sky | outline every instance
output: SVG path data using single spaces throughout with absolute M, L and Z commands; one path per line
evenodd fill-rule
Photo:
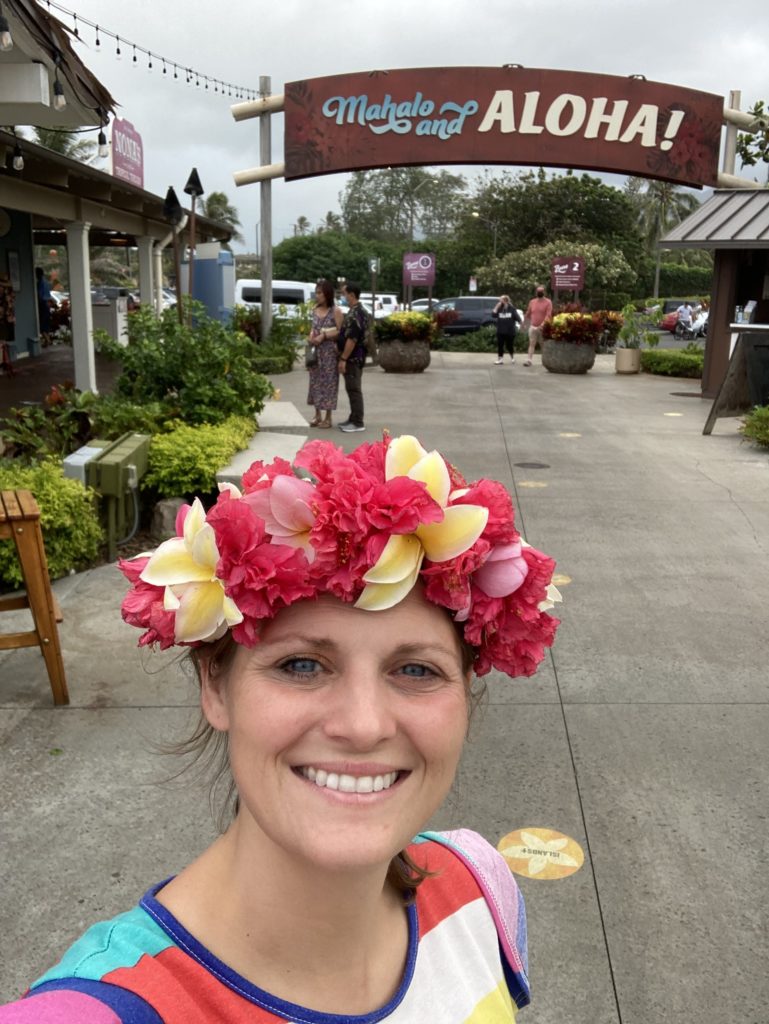
M 388 68 L 520 64 L 531 67 L 626 75 L 643 74 L 649 79 L 728 96 L 731 89 L 741 90 L 743 110 L 759 99 L 769 100 L 769 4 L 764 0 L 745 0 L 739 5 L 717 0 L 647 0 L 632 4 L 618 0 L 424 0 L 358 0 L 358 4 L 324 5 L 309 0 L 218 0 L 163 0 L 60 0 L 65 7 L 140 46 L 207 75 L 258 90 L 260 76 L 271 76 L 272 92 L 281 93 L 286 82 L 332 74 Z M 145 59 L 134 67 L 129 44 L 122 43 L 123 58 L 115 59 L 115 41 L 102 35 L 101 53 L 94 50 L 94 31 L 81 23 L 78 53 L 119 102 L 119 116 L 131 121 L 143 139 L 145 188 L 162 196 L 171 184 L 180 195 L 192 167 L 197 167 L 205 192 L 223 191 L 238 210 L 247 244 L 234 249 L 254 252 L 260 211 L 259 185 L 235 187 L 232 172 L 259 164 L 258 121 L 234 122 L 227 98 L 161 74 L 157 65 L 148 73 Z M 273 182 L 273 242 L 289 237 L 300 214 L 316 226 L 329 210 L 337 211 L 346 176 L 337 174 L 290 182 Z M 273 117 L 273 161 L 283 160 L 283 114 Z M 602 175 L 609 183 L 621 186 L 620 176 Z M 73 24 L 69 16 L 53 11 L 66 24 Z M 474 176 L 482 168 L 458 169 Z

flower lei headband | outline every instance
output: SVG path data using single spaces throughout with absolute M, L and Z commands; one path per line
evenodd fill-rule
M 447 609 L 463 627 L 464 638 L 476 651 L 474 670 L 480 676 L 495 668 L 513 676 L 531 676 L 553 640 L 559 621 L 547 613 L 561 596 L 551 582 L 555 561 L 525 543 L 515 529 L 513 501 L 501 483 L 483 479 L 469 485 L 437 451 L 426 452 L 416 438 L 407 435 L 362 446 L 347 454 L 328 441 L 311 441 L 300 450 L 293 465 L 279 457 L 269 464 L 255 462 L 242 478 L 243 490 L 224 484 L 216 504 L 206 513 L 199 499 L 181 508 L 176 523 L 178 536 L 161 544 L 154 553 L 119 563 L 132 586 L 121 607 L 124 620 L 145 630 L 139 644 L 194 645 L 218 639 L 229 629 L 236 642 L 249 648 L 259 641 L 260 625 L 294 602 L 326 592 L 368 611 L 384 610 L 400 602 L 421 578 L 426 599 Z

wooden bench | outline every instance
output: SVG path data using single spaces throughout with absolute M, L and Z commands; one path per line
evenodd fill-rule
M 60 608 L 51 590 L 43 541 L 40 526 L 40 511 L 32 494 L 26 490 L 0 491 L 0 539 L 12 539 L 15 544 L 26 590 L 26 596 L 0 597 L 0 612 L 30 608 L 35 628 L 30 631 L 0 635 L 0 651 L 38 645 L 44 657 L 55 704 L 60 705 L 68 704 L 69 700 L 56 622 L 62 622 Z

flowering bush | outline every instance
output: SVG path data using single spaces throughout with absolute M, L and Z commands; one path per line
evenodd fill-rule
M 612 310 L 598 310 L 595 315 L 601 317 L 605 339 L 608 344 L 615 343 L 625 322 L 623 314 Z
M 550 321 L 546 321 L 543 327 L 544 337 L 551 340 L 569 342 L 575 344 L 596 345 L 602 336 L 604 328 L 602 316 L 597 313 L 585 313 L 569 312 L 556 314 Z
M 376 339 L 378 343 L 396 340 L 407 342 L 418 340 L 430 341 L 437 332 L 437 326 L 432 317 L 424 313 L 404 311 L 395 313 L 376 321 L 375 326 Z

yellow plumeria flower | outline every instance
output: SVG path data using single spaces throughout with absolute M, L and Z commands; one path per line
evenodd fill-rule
M 175 642 L 209 641 L 219 638 L 232 626 L 241 622 L 243 618 L 234 601 L 226 595 L 223 584 L 215 575 L 219 554 L 213 528 L 206 522 L 204 508 L 196 497 L 186 517 L 182 537 L 173 538 L 161 544 L 151 557 L 140 578 L 149 584 L 165 587 L 164 609 L 175 612 Z
M 469 549 L 483 532 L 488 519 L 488 509 L 474 505 L 450 506 L 451 480 L 445 461 L 437 451 L 427 452 L 414 436 L 404 435 L 391 441 L 386 453 L 385 478 L 389 480 L 402 475 L 424 483 L 428 492 L 445 512 L 440 523 L 420 524 L 413 534 L 394 535 L 390 537 L 378 561 L 363 577 L 366 585 L 355 606 L 368 610 L 384 610 L 400 602 L 415 585 L 425 555 L 433 562 L 448 561 Z

